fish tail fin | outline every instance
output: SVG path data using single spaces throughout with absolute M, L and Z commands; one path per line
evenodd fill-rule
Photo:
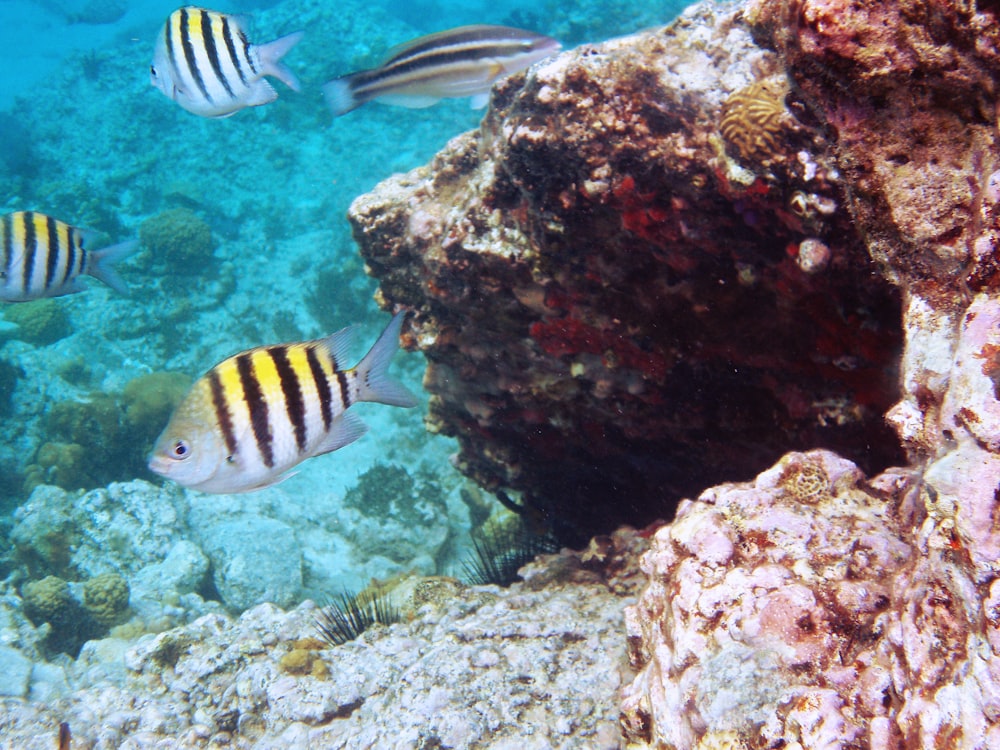
M 300 83 L 295 75 L 281 60 L 303 37 L 304 32 L 298 31 L 275 40 L 258 48 L 263 74 L 275 77 L 296 92 L 300 91 Z
M 128 295 L 128 288 L 113 267 L 117 263 L 135 253 L 139 248 L 139 241 L 134 239 L 101 249 L 90 254 L 86 273 L 102 282 L 122 295 Z
M 398 348 L 398 341 L 400 329 L 405 313 L 400 313 L 395 315 L 370 350 L 354 369 L 358 390 L 358 401 L 367 401 L 402 407 L 415 407 L 418 401 L 407 388 L 388 374 L 388 368 L 392 358 Z
M 355 95 L 353 87 L 353 75 L 348 75 L 328 81 L 322 88 L 324 97 L 335 118 L 339 117 L 359 107 L 364 101 Z

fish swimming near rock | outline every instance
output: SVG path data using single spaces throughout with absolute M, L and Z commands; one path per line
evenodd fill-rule
M 428 107 L 443 98 L 473 97 L 473 107 L 485 106 L 492 86 L 497 80 L 517 72 L 546 57 L 556 54 L 561 48 L 560 43 L 552 38 L 517 28 L 491 25 L 470 25 L 435 33 L 412 40 L 394 49 L 379 67 L 352 73 L 327 82 L 323 88 L 325 98 L 335 116 L 340 116 L 371 100 L 413 108 Z
M 98 279 L 121 294 L 128 294 L 127 288 L 112 266 L 137 250 L 139 241 L 132 240 L 94 251 L 86 250 L 85 244 L 90 233 L 33 210 L 11 213 L 0 217 L 0 301 L 19 302 L 66 295 L 84 291 L 88 287 L 80 281 L 80 275 L 88 275 Z
M 365 425 L 346 409 L 361 400 L 403 407 L 416 406 L 416 398 L 386 372 L 397 347 L 403 312 L 395 316 L 363 359 L 352 369 L 342 367 L 351 336 L 349 328 L 319 340 L 254 348 L 220 362 L 194 384 L 155 443 L 148 465 L 152 471 L 193 489 L 211 493 L 234 493 L 256 490 L 281 481 L 289 469 L 308 458 L 339 449 L 360 437 L 366 430 Z
M 275 100 L 279 94 L 263 76 L 273 76 L 295 91 L 299 90 L 298 78 L 280 61 L 302 38 L 303 32 L 296 32 L 261 46 L 250 44 L 237 17 L 188 5 L 175 11 L 169 17 L 157 39 L 150 74 L 151 84 L 188 111 L 208 118 L 223 118 L 245 108 L 263 105 Z

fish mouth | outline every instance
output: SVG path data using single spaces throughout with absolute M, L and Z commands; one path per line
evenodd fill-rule
M 169 472 L 172 465 L 170 461 L 161 455 L 153 454 L 148 458 L 148 468 L 156 474 L 166 476 Z

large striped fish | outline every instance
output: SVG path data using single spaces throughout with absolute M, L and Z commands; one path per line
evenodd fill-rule
M 340 116 L 371 100 L 415 108 L 430 106 L 442 98 L 473 97 L 473 106 L 485 106 L 491 86 L 497 81 L 559 51 L 561 46 L 555 39 L 517 28 L 489 25 L 470 25 L 431 34 L 408 42 L 394 49 L 380 67 L 353 73 L 330 81 L 323 86 L 324 95 L 335 116 Z
M 397 346 L 403 315 L 397 313 L 365 357 L 353 369 L 342 368 L 352 329 L 345 329 L 322 339 L 250 349 L 220 362 L 194 384 L 155 443 L 149 462 L 150 470 L 190 488 L 213 493 L 232 493 L 256 490 L 283 480 L 288 470 L 308 458 L 339 449 L 360 437 L 367 427 L 346 409 L 357 402 L 368 401 L 403 407 L 416 406 L 416 400 L 406 388 L 386 373 Z
M 250 44 L 237 17 L 188 5 L 175 11 L 169 17 L 157 39 L 150 71 L 151 83 L 186 110 L 197 115 L 216 118 L 227 117 L 244 108 L 263 105 L 275 100 L 278 94 L 264 76 L 274 76 L 295 91 L 300 89 L 295 75 L 279 60 L 302 38 L 302 32 L 297 32 L 261 46 Z
M 0 217 L 0 301 L 20 302 L 81 292 L 88 288 L 80 280 L 80 275 L 91 275 L 122 294 L 127 294 L 127 288 L 113 268 L 113 264 L 134 253 L 138 246 L 137 240 L 132 240 L 95 251 L 87 250 L 84 245 L 90 233 L 38 212 L 27 211 L 11 213 Z

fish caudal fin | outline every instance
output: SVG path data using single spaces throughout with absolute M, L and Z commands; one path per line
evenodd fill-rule
M 285 36 L 262 46 L 258 47 L 258 52 L 263 74 L 272 76 L 283 82 L 287 86 L 296 92 L 300 91 L 300 85 L 296 76 L 281 60 L 303 37 L 304 32 L 300 31 Z
M 129 294 L 127 287 L 113 267 L 118 262 L 135 253 L 139 247 L 138 240 L 131 240 L 96 251 L 90 254 L 86 273 L 99 280 L 119 293 L 125 295 Z
M 358 400 L 403 407 L 415 407 L 418 401 L 405 386 L 390 376 L 387 371 L 392 358 L 398 348 L 399 333 L 405 313 L 397 313 L 370 350 L 354 369 L 358 391 Z
M 355 95 L 353 87 L 353 75 L 348 75 L 330 81 L 322 86 L 323 94 L 328 106 L 335 117 L 344 115 L 360 106 L 365 102 Z

